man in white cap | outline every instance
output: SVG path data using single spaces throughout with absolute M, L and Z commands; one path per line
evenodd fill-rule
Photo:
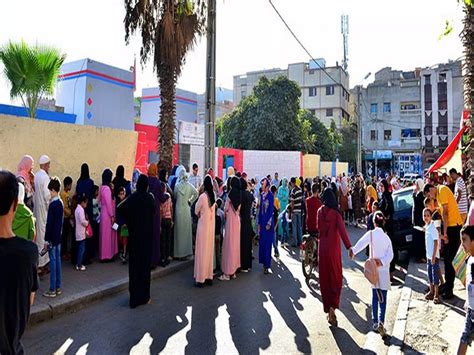
M 36 244 L 40 252 L 44 249 L 45 239 L 45 232 L 47 219 L 48 207 L 50 200 L 50 193 L 48 189 L 48 185 L 50 181 L 49 173 L 50 165 L 50 158 L 46 155 L 42 155 L 39 159 L 40 170 L 36 174 L 34 180 L 35 191 L 33 196 L 34 200 L 34 215 L 36 219 Z M 39 261 L 39 267 L 42 268 L 48 264 L 49 260 L 48 252 L 44 256 L 40 256 Z

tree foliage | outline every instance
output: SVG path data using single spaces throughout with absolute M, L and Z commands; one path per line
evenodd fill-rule
M 322 161 L 333 161 L 335 158 L 335 146 L 333 137 L 327 127 L 313 114 L 306 110 L 302 110 L 303 114 L 303 120 L 309 122 L 310 136 L 314 146 L 308 151 L 311 153 L 320 155 Z
M 242 100 L 233 112 L 224 116 L 218 123 L 219 145 L 241 149 L 260 150 L 298 150 L 306 152 L 313 150 L 313 142 L 311 136 L 311 125 L 304 113 L 300 110 L 299 101 L 301 92 L 297 84 L 285 77 L 281 77 L 270 80 L 263 76 L 254 89 L 253 93 Z
M 125 39 L 128 44 L 131 35 L 137 31 L 141 34 L 142 44 L 140 55 L 142 64 L 146 63 L 151 55 L 153 55 L 153 63 L 159 79 L 161 102 L 160 113 L 158 145 L 161 166 L 170 170 L 172 165 L 174 141 L 176 128 L 175 118 L 176 110 L 176 83 L 184 64 L 186 55 L 195 45 L 197 36 L 202 34 L 204 30 L 206 9 L 204 0 L 125 0 L 126 15 L 124 19 L 125 31 Z
M 66 58 L 65 54 L 61 54 L 59 50 L 54 48 L 39 45 L 31 46 L 27 45 L 23 40 L 19 43 L 10 42 L 0 49 L 0 60 L 4 65 L 4 73 L 11 85 L 10 94 L 11 98 L 20 98 L 27 109 L 31 118 L 35 117 L 38 104 L 43 96 L 53 94 L 61 66 Z

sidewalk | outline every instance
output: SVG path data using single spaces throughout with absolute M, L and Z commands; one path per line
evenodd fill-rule
M 415 354 L 419 353 L 438 354 L 455 354 L 464 325 L 464 313 L 465 290 L 460 281 L 456 279 L 454 291 L 455 297 L 450 300 L 442 300 L 442 304 L 436 305 L 431 301 L 429 302 L 424 299 L 424 293 L 427 286 L 427 274 L 426 265 L 416 263 L 412 260 L 409 265 L 405 284 L 399 306 L 396 323 L 394 329 L 394 335 L 399 339 L 403 339 L 398 348 L 391 348 L 389 354 Z
M 49 288 L 49 274 L 40 278 L 40 288 L 36 294 L 35 301 L 32 307 L 29 324 L 30 326 L 59 316 L 65 313 L 73 313 L 89 305 L 90 303 L 128 289 L 128 265 L 124 265 L 119 261 L 107 263 L 103 263 L 95 262 L 87 267 L 87 271 L 81 272 L 75 270 L 70 262 L 63 261 L 62 266 L 62 295 L 55 298 L 47 298 L 41 295 Z M 165 268 L 159 267 L 152 271 L 152 280 L 159 278 L 184 269 L 192 265 L 193 260 L 186 261 L 174 261 Z

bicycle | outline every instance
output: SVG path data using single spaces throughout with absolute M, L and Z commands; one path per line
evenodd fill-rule
M 318 233 L 311 233 L 308 235 L 303 236 L 303 240 L 300 247 L 300 256 L 302 264 L 302 270 L 306 280 L 310 279 L 312 274 L 316 272 L 318 267 L 318 248 L 319 244 L 318 239 Z

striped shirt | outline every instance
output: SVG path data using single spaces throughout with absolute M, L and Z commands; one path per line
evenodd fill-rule
M 296 187 L 292 189 L 291 194 L 291 200 L 293 203 L 293 213 L 301 213 L 302 211 L 303 194 L 302 190 L 298 187 Z
M 172 211 L 173 213 L 173 208 L 172 199 L 169 197 L 163 204 L 162 202 L 160 206 L 160 210 L 161 218 L 164 219 L 171 219 L 173 218 Z
M 467 214 L 468 210 L 468 206 L 467 191 L 465 184 L 462 178 L 462 177 L 459 176 L 456 181 L 455 186 L 455 196 L 457 201 L 458 199 L 459 194 L 461 194 L 461 197 L 458 203 L 459 212 L 462 214 Z

